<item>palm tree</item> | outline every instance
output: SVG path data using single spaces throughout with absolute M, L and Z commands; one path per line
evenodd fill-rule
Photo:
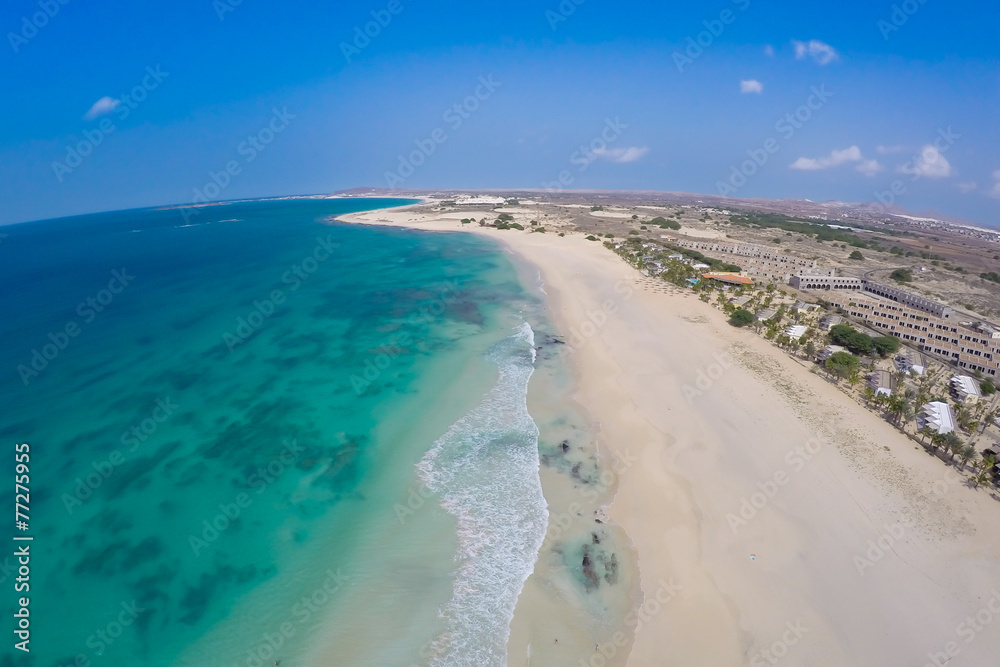
M 899 420 L 906 408 L 907 404 L 905 398 L 898 394 L 892 394 L 888 399 L 886 403 L 888 413 L 894 416 L 893 422 L 898 425 Z
M 953 432 L 945 435 L 944 443 L 951 456 L 950 460 L 954 462 L 955 455 L 960 452 L 964 445 L 961 439 Z
M 995 458 L 992 454 L 979 461 L 975 468 L 975 473 L 973 479 L 974 488 L 977 488 L 981 485 L 987 484 L 992 480 L 993 476 L 992 470 L 995 464 Z
M 915 415 L 913 407 L 909 402 L 904 399 L 903 410 L 901 414 L 902 418 L 903 424 L 904 425 L 914 418 Z
M 986 413 L 980 423 L 981 427 L 981 433 L 985 432 L 985 430 L 997 417 L 997 410 L 991 410 Z
M 962 463 L 962 468 L 964 469 L 970 459 L 975 456 L 976 452 L 975 446 L 970 442 L 963 447 L 960 452 L 960 456 Z
M 866 402 L 869 406 L 874 398 L 874 391 L 871 386 L 866 386 L 864 391 L 864 395 Z

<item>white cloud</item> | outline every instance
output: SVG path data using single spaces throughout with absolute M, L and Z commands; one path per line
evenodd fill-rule
M 764 47 L 764 53 L 769 57 L 774 57 L 775 53 L 774 47 L 769 44 Z
M 742 93 L 752 93 L 761 94 L 764 88 L 763 84 L 757 80 L 753 79 L 749 80 L 741 80 L 740 85 L 740 89 Z
M 811 171 L 832 168 L 848 162 L 860 162 L 864 159 L 858 146 L 853 146 L 842 150 L 833 150 L 829 156 L 820 158 L 811 158 L 799 157 L 791 166 L 792 169 Z
M 951 176 L 952 172 L 951 165 L 934 145 L 926 145 L 917 158 L 899 166 L 897 172 L 919 177 L 936 178 L 945 178 Z
M 92 120 L 100 116 L 111 112 L 121 104 L 119 100 L 106 96 L 101 98 L 93 104 L 89 111 L 84 115 L 84 119 L 88 120 Z
M 629 163 L 637 161 L 646 155 L 651 150 L 647 147 L 629 147 L 625 148 L 618 148 L 608 149 L 608 148 L 596 150 L 592 153 L 595 157 L 602 158 L 619 164 Z
M 1000 199 L 1000 170 L 998 170 L 993 172 L 994 184 L 992 188 L 989 193 L 989 196 Z
M 884 167 L 876 160 L 863 160 L 856 168 L 857 171 L 867 176 L 871 177 L 884 170 Z
M 878 153 L 883 155 L 899 153 L 905 151 L 905 146 L 889 146 L 879 145 L 876 149 Z
M 960 192 L 964 194 L 968 194 L 978 189 L 978 184 L 975 182 L 967 182 L 965 183 L 958 183 L 957 186 Z
M 813 58 L 814 61 L 821 65 L 826 65 L 838 59 L 839 56 L 836 50 L 830 45 L 818 40 L 811 40 L 808 42 L 804 42 L 793 40 L 797 59 L 803 59 L 808 56 Z

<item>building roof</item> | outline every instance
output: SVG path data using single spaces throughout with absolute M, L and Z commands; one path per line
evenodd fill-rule
M 823 317 L 820 321 L 820 325 L 828 330 L 835 326 L 844 322 L 845 318 L 837 314 L 830 314 Z
M 977 397 L 981 396 L 980 388 L 974 378 L 966 375 L 952 377 L 950 382 L 952 389 L 957 393 L 965 397 Z
M 702 277 L 706 279 L 710 279 L 730 284 L 745 285 L 753 285 L 754 283 L 751 278 L 735 274 L 725 273 L 705 273 Z
M 921 409 L 918 419 L 918 426 L 922 429 L 926 427 L 940 434 L 952 433 L 955 429 L 955 417 L 950 405 L 946 403 L 936 401 L 925 404 Z
M 875 370 L 868 375 L 867 382 L 868 386 L 872 388 L 876 394 L 891 395 L 896 387 L 896 384 L 892 375 L 888 370 Z
M 808 331 L 808 327 L 804 325 L 791 325 L 785 329 L 785 333 L 789 338 L 796 339 L 800 338 Z
M 826 346 L 823 350 L 821 350 L 817 356 L 819 360 L 825 360 L 834 354 L 846 350 L 843 346 L 835 345 L 831 344 Z

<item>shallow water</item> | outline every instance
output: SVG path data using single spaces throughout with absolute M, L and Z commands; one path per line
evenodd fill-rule
M 498 247 L 475 237 L 322 224 L 329 215 L 389 204 L 383 201 L 295 200 L 248 202 L 201 209 L 191 221 L 175 210 L 122 212 L 13 226 L 2 248 L 2 406 L 0 430 L 6 443 L 32 443 L 33 647 L 30 664 L 252 665 L 265 664 L 408 664 L 442 636 L 501 661 L 505 624 L 544 532 L 545 508 L 538 481 L 534 425 L 523 406 L 532 350 L 521 308 L 532 301 Z M 434 481 L 434 464 L 444 467 L 466 455 L 442 444 L 498 393 L 518 419 L 490 435 L 472 468 L 458 471 L 449 484 Z M 467 476 L 522 490 L 508 537 L 471 551 L 464 521 L 477 526 L 507 498 L 498 495 L 466 496 L 454 482 Z M 485 590 L 462 587 L 472 558 L 475 574 L 494 572 L 507 601 L 492 627 L 459 631 Z M 315 660 L 310 654 L 340 637 L 340 651 Z M 518 566 L 489 569 L 499 558 L 517 558 Z M 426 480 L 436 491 L 428 493 L 417 469 L 422 459 Z M 24 657 L 7 652 L 4 663 L 20 664 Z

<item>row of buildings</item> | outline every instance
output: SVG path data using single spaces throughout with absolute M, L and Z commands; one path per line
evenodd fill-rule
M 804 272 L 790 277 L 789 285 L 799 290 L 823 292 L 822 298 L 838 307 L 847 315 L 863 322 L 878 332 L 900 338 L 919 350 L 943 358 L 959 367 L 996 377 L 1000 368 L 1000 331 L 988 323 L 977 321 L 961 321 L 959 314 L 947 305 L 895 287 L 864 279 L 812 274 Z
M 835 268 L 820 268 L 816 261 L 779 253 L 770 248 L 751 244 L 671 238 L 677 245 L 713 256 L 728 255 L 743 269 L 740 274 L 705 274 L 706 278 L 733 285 L 753 284 L 747 277 L 783 282 L 798 290 L 823 293 L 823 299 L 837 306 L 847 315 L 863 322 L 884 335 L 894 335 L 922 352 L 938 356 L 960 367 L 994 377 L 1000 375 L 1000 330 L 985 322 L 960 321 L 960 316 L 950 306 L 896 287 L 862 278 L 839 276 Z M 682 259 L 698 268 L 709 268 L 677 255 L 671 258 Z M 652 272 L 662 271 L 663 266 L 654 266 Z M 824 322 L 827 329 L 834 323 Z
M 750 244 L 728 243 L 713 241 L 697 241 L 682 239 L 676 242 L 679 246 L 714 256 L 722 254 L 735 256 L 731 263 L 738 264 L 744 273 L 750 276 L 786 283 L 794 275 L 801 273 L 814 273 L 821 272 L 816 261 L 803 259 L 776 252 L 769 248 Z

